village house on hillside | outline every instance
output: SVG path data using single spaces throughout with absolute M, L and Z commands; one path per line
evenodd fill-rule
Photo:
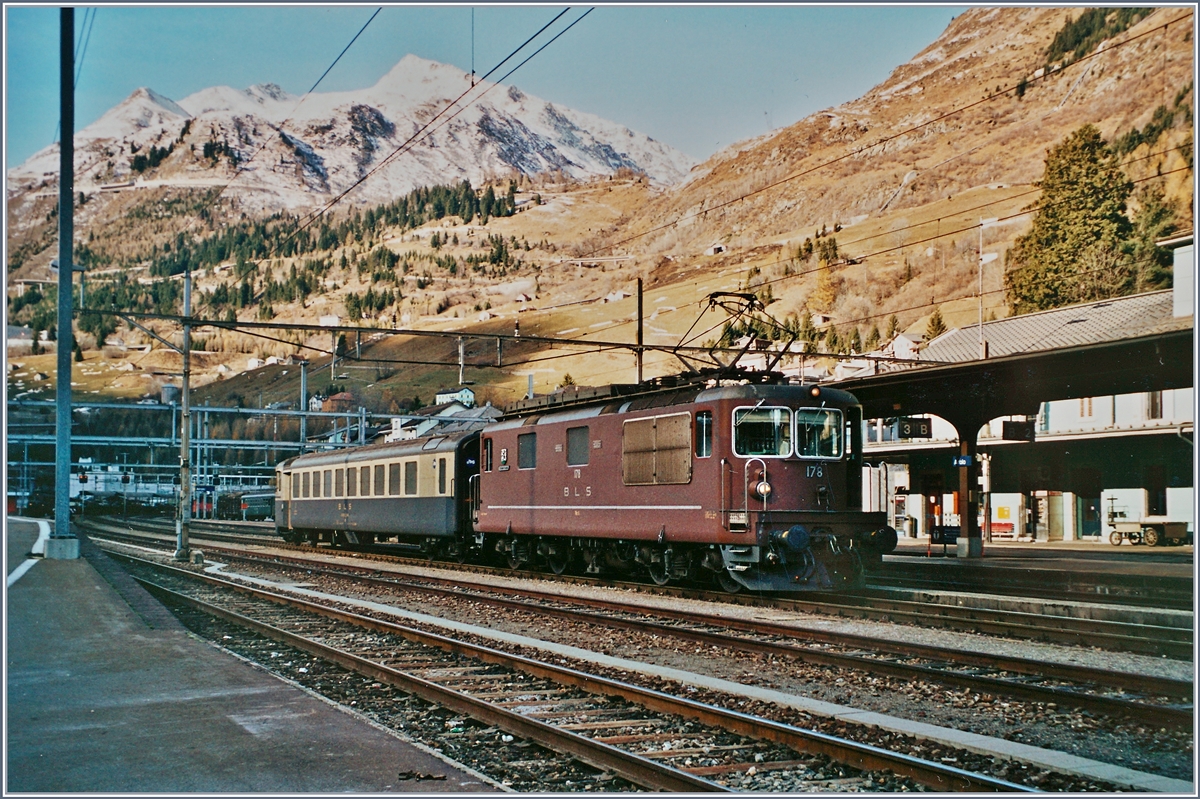
M 327 412 L 350 412 L 354 410 L 355 406 L 355 400 L 352 394 L 345 392 L 341 392 L 328 397 L 321 405 L 321 410 Z
M 466 408 L 473 408 L 475 405 L 475 393 L 469 387 L 463 386 L 456 388 L 441 388 L 436 392 L 434 401 L 435 405 L 453 402 L 459 402 Z

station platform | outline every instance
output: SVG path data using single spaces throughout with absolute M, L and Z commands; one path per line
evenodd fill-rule
M 1010 593 L 1032 597 L 1047 596 L 1047 591 L 1084 601 L 1131 602 L 1181 610 L 1194 605 L 1194 545 L 1167 547 L 1137 546 L 1125 543 L 1120 546 L 1088 541 L 1048 542 L 1014 541 L 984 542 L 982 558 L 958 558 L 955 545 L 930 544 L 928 538 L 901 538 L 894 552 L 886 556 L 868 572 L 868 584 L 874 579 L 885 584 L 906 585 L 934 582 L 949 591 Z
M 1182 577 L 1191 576 L 1194 557 L 1194 545 L 1154 547 L 1124 543 L 1120 546 L 1090 541 L 1062 541 L 1046 542 L 1004 540 L 983 543 L 984 550 L 982 558 L 961 559 L 962 563 L 987 567 L 1001 568 L 1019 563 L 1024 568 L 1061 569 L 1076 561 L 1080 568 L 1105 572 L 1136 574 L 1165 574 Z M 921 558 L 958 560 L 956 545 L 930 544 L 928 537 L 900 539 L 894 552 L 885 558 Z
M 189 635 L 176 619 L 114 562 L 84 539 L 78 560 L 45 560 L 28 558 L 41 531 L 38 522 L 8 518 L 5 528 L 7 564 L 7 643 L 6 676 L 7 750 L 6 793 L 349 793 L 490 792 L 498 789 L 492 783 L 270 674 Z

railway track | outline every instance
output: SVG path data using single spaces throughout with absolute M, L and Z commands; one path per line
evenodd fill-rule
M 186 605 L 282 645 L 418 697 L 493 728 L 590 765 L 602 775 L 615 776 L 643 789 L 680 791 L 847 790 L 852 782 L 862 790 L 911 790 L 1028 792 L 1035 789 L 1007 780 L 726 709 L 415 628 L 149 561 L 135 561 L 137 579 L 169 603 Z M 539 755 L 553 763 L 555 756 Z
M 383 576 L 377 569 L 339 564 L 319 564 L 309 559 L 222 550 L 220 557 L 229 561 L 289 568 L 306 573 L 347 580 L 376 590 L 422 594 L 567 620 L 647 633 L 740 651 L 794 658 L 804 662 L 851 669 L 876 675 L 909 680 L 928 680 L 959 688 L 1025 701 L 1044 702 L 1176 729 L 1190 729 L 1194 724 L 1193 682 L 1034 660 L 805 629 L 758 620 L 748 620 L 676 610 L 626 601 L 591 599 L 454 578 Z
M 1194 656 L 1194 634 L 1191 628 L 1123 621 L 1111 621 L 980 607 L 963 607 L 944 601 L 928 602 L 890 598 L 877 592 L 822 594 L 817 597 L 767 597 L 742 594 L 733 596 L 700 590 L 562 576 L 554 580 L 590 585 L 615 585 L 653 594 L 686 598 L 712 599 L 715 595 L 725 602 L 834 616 L 841 618 L 906 623 L 955 631 L 975 632 L 1077 646 L 1094 646 L 1112 650 L 1189 660 Z M 250 535 L 228 531 L 241 526 L 225 524 L 211 525 L 217 529 L 196 530 L 195 535 L 205 540 L 241 544 L 262 544 L 268 541 L 274 546 L 291 551 L 329 551 L 284 543 L 263 532 Z M 542 572 L 520 572 L 483 566 L 460 565 L 453 568 L 466 573 L 519 575 L 548 579 Z M 359 557 L 377 557 L 400 563 L 429 565 L 426 559 L 383 554 L 377 548 Z M 136 528 L 161 535 L 164 531 L 161 523 L 140 522 Z M 106 536 L 120 535 L 115 530 L 105 529 Z

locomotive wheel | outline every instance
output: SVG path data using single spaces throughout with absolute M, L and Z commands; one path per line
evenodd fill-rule
M 734 594 L 738 593 L 742 590 L 743 586 L 730 575 L 726 569 L 722 569 L 716 572 L 716 579 L 721 589 L 727 593 Z
M 671 555 L 664 549 L 652 549 L 645 552 L 649 557 L 646 567 L 648 575 L 656 585 L 663 586 L 671 581 L 670 560 Z
M 1141 532 L 1133 532 L 1128 534 L 1128 537 L 1132 545 L 1137 545 L 1142 543 L 1142 536 Z
M 1123 537 L 1122 532 L 1114 531 L 1110 533 L 1109 537 L 1111 545 L 1118 546 L 1122 543 Z
M 1143 528 L 1142 534 L 1143 540 L 1146 545 L 1151 547 L 1158 546 L 1161 541 L 1161 536 L 1159 532 L 1156 528 L 1149 527 L 1147 528 Z
M 569 553 L 563 553 L 559 554 L 547 554 L 547 563 L 553 574 L 561 576 L 566 572 L 569 564 Z

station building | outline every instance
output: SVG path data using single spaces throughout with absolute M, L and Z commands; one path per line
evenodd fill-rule
M 1195 522 L 1194 465 L 1194 387 L 1042 402 L 1036 417 L 999 417 L 984 425 L 978 435 L 981 498 L 979 523 L 985 540 L 1109 541 L 1110 519 L 1185 521 L 1193 534 Z M 956 431 L 947 421 L 930 415 L 925 437 L 901 437 L 915 432 L 911 419 L 872 419 L 865 422 L 864 504 L 868 510 L 887 510 L 891 524 L 905 537 L 928 537 L 934 525 L 960 525 L 953 457 L 959 453 Z M 1131 296 L 984 323 L 981 330 L 992 356 L 1036 350 L 1048 343 L 1063 347 L 1193 328 L 1193 252 L 1189 235 L 1175 251 L 1175 289 Z M 926 344 L 916 356 L 923 361 L 952 363 L 979 359 L 981 326 L 951 330 Z

